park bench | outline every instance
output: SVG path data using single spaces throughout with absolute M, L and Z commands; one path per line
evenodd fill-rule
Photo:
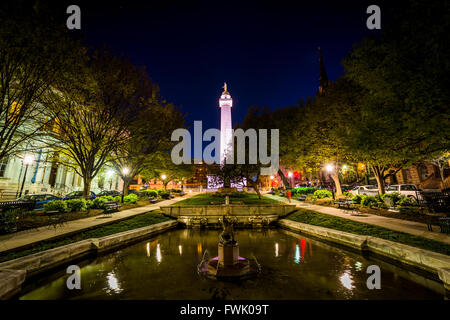
M 118 211 L 121 205 L 116 201 L 111 201 L 109 202 L 105 202 L 104 205 L 104 214 L 112 214 L 114 212 Z
M 418 200 L 420 206 L 428 208 L 429 212 L 434 213 L 444 213 L 448 215 L 450 214 L 450 192 L 421 192 Z
M 300 195 L 298 198 L 299 201 L 306 201 L 307 196 L 305 195 Z
M 35 203 L 35 201 L 26 201 L 19 200 L 15 201 L 4 201 L 0 202 L 0 211 L 13 209 L 17 209 L 17 208 L 21 209 L 25 209 L 30 210 L 34 209 Z
M 450 217 L 446 217 L 448 218 L 439 218 L 439 222 L 440 230 L 441 233 L 450 233 Z
M 338 205 L 338 208 L 343 208 L 348 210 L 353 208 L 353 205 L 357 203 L 351 199 L 345 198 L 341 198 L 334 202 Z
M 170 200 L 171 199 L 175 198 L 175 197 L 171 192 L 169 195 Z
M 46 214 L 48 215 L 48 219 L 47 222 L 48 228 L 52 228 L 56 229 L 58 225 L 62 227 L 67 221 L 67 218 L 65 214 L 58 211 L 47 211 Z
M 360 215 L 355 205 L 357 204 L 356 202 L 351 199 L 347 198 L 341 198 L 334 202 L 338 205 L 338 208 L 343 208 L 345 212 L 346 211 L 349 211 L 351 215 Z M 356 214 L 355 212 L 356 210 Z
M 149 202 L 153 204 L 157 202 L 157 201 L 154 197 L 150 197 L 148 198 Z

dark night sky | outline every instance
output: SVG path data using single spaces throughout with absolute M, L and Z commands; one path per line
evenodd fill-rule
M 334 80 L 344 72 L 340 62 L 355 42 L 360 41 L 363 36 L 372 32 L 366 28 L 366 8 L 373 2 L 364 0 L 354 3 L 343 1 L 299 1 L 295 4 L 278 1 L 190 1 L 157 3 L 150 1 L 140 3 L 129 1 L 116 2 L 71 1 L 71 4 L 79 4 L 82 12 L 82 29 L 88 44 L 95 45 L 107 44 L 118 54 L 123 54 L 136 64 L 145 65 L 152 79 L 161 86 L 162 97 L 182 107 L 183 112 L 188 113 L 187 124 L 193 126 L 193 120 L 203 120 L 203 128 L 218 127 L 220 123 L 218 101 L 225 80 L 234 100 L 233 123 L 241 121 L 250 105 L 268 106 L 274 108 L 296 104 L 301 97 L 313 96 L 317 91 L 319 74 L 317 46 L 321 46 L 325 61 L 325 66 L 330 79 Z

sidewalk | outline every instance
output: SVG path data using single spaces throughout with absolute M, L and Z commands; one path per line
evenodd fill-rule
M 41 241 L 65 235 L 69 235 L 90 228 L 107 224 L 129 218 L 140 214 L 158 209 L 162 206 L 170 205 L 195 195 L 198 193 L 188 193 L 185 196 L 159 202 L 159 203 L 134 208 L 113 213 L 112 216 L 106 216 L 100 215 L 83 219 L 70 221 L 56 228 L 45 226 L 34 229 L 26 230 L 15 233 L 0 236 L 0 253 L 9 250 L 17 248 Z
M 450 244 L 450 236 L 439 232 L 440 230 L 438 226 L 433 226 L 433 232 L 427 230 L 427 225 L 422 223 L 386 217 L 364 213 L 359 216 L 350 215 L 346 210 L 331 207 L 316 205 L 297 200 L 291 199 L 291 204 L 295 204 L 300 208 L 307 209 L 347 219 L 378 226 L 397 231 L 406 233 Z M 263 195 L 277 200 L 288 203 L 288 199 L 283 197 L 265 194 Z

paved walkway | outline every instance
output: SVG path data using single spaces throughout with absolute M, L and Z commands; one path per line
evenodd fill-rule
M 397 231 L 398 231 L 450 244 L 450 237 L 448 234 L 440 233 L 440 230 L 438 226 L 433 226 L 433 232 L 428 231 L 426 224 L 422 223 L 399 219 L 385 217 L 371 214 L 363 213 L 360 215 L 352 215 L 346 210 L 325 206 L 315 205 L 301 201 L 291 199 L 291 204 L 295 204 L 300 208 L 308 209 L 335 216 L 356 221 L 374 225 Z M 280 201 L 287 202 L 288 204 L 288 199 L 278 196 L 273 196 L 269 194 L 264 194 L 264 195 Z
M 53 238 L 65 235 L 69 235 L 90 228 L 129 218 L 140 214 L 158 209 L 161 206 L 169 205 L 185 199 L 197 194 L 193 192 L 194 193 L 189 193 L 182 197 L 179 197 L 169 200 L 162 201 L 158 203 L 129 209 L 113 213 L 112 216 L 108 216 L 100 215 L 92 217 L 70 221 L 56 228 L 46 226 L 34 229 L 26 230 L 11 234 L 0 236 L 0 252 L 2 252 Z

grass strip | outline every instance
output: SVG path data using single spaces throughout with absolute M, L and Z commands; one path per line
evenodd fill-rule
M 154 210 L 154 211 L 142 214 L 128 219 L 102 226 L 86 230 L 76 234 L 61 238 L 41 241 L 26 248 L 7 252 L 0 253 L 0 262 L 2 262 L 14 259 L 65 245 L 90 238 L 98 238 L 126 231 L 136 229 L 170 220 L 170 218 L 161 215 L 159 210 Z
M 450 255 L 450 245 L 445 243 L 410 234 L 392 230 L 385 228 L 329 215 L 320 213 L 312 210 L 300 209 L 299 210 L 289 215 L 287 219 L 298 222 L 318 226 L 337 230 L 360 235 L 372 236 L 396 242 L 431 251 L 447 255 Z
M 276 200 L 263 196 L 260 200 L 256 194 L 240 192 L 233 194 L 229 197 L 231 204 L 238 202 L 242 202 L 247 205 L 278 205 L 283 204 Z M 212 201 L 215 204 L 225 204 L 225 197 L 218 195 L 214 193 L 203 193 L 178 202 L 171 206 L 180 206 L 203 205 L 210 205 Z

